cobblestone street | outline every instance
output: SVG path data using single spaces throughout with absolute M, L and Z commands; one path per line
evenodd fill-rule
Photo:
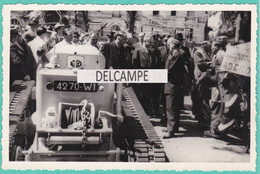
M 232 136 L 229 134 L 226 139 L 203 138 L 203 132 L 199 130 L 197 121 L 190 111 L 186 110 L 187 111 L 182 112 L 179 133 L 176 134 L 176 137 L 169 139 L 162 139 L 166 154 L 170 162 L 250 162 L 250 154 L 246 153 L 246 146 L 242 145 L 240 139 L 237 137 Z M 151 121 L 158 135 L 162 137 L 163 133 L 162 130 L 166 125 L 160 123 L 160 119 L 156 118 L 152 118 Z M 188 108 L 191 103 L 189 97 L 185 97 L 185 106 Z

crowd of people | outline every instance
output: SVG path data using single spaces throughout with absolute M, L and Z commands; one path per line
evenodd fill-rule
M 106 68 L 123 69 L 168 69 L 168 83 L 164 84 L 131 84 L 145 111 L 149 116 L 160 117 L 162 122 L 167 122 L 167 126 L 166 133 L 163 138 L 171 138 L 178 132 L 180 125 L 180 114 L 182 109 L 184 109 L 184 95 L 191 95 L 192 101 L 192 111 L 199 123 L 199 128 L 205 131 L 204 136 L 217 138 L 225 133 L 227 129 L 237 124 L 239 126 L 247 126 L 249 122 L 250 112 L 249 114 L 250 78 L 221 71 L 220 66 L 223 60 L 227 46 L 229 43 L 227 36 L 218 36 L 213 42 L 205 41 L 201 43 L 196 43 L 193 41 L 186 41 L 188 47 L 184 47 L 184 39 L 182 34 L 178 33 L 174 35 L 163 35 L 147 33 L 140 33 L 136 35 L 121 31 L 111 32 L 107 37 L 107 41 L 99 42 L 99 34 L 94 32 L 80 32 L 67 26 L 60 22 L 55 25 L 53 29 L 48 26 L 40 26 L 38 20 L 31 20 L 27 28 L 21 31 L 21 26 L 11 26 L 10 65 L 10 85 L 15 80 L 19 79 L 24 80 L 36 80 L 36 69 L 39 64 L 46 64 L 49 60 L 44 56 L 47 52 L 58 44 L 67 44 L 82 45 L 89 44 L 98 49 L 106 59 Z

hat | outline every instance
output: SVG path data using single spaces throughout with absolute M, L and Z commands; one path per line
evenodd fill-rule
M 39 23 L 40 22 L 36 19 L 31 19 L 28 24 L 29 25 L 38 25 Z
M 55 24 L 55 30 L 57 30 L 62 27 L 66 27 L 65 26 L 63 23 L 57 22 L 59 23 Z
M 212 45 L 221 46 L 220 42 L 216 41 L 215 40 L 212 44 Z
M 145 33 L 141 32 L 141 34 L 140 32 L 138 36 L 140 37 L 144 37 L 145 35 Z
M 172 37 L 170 37 L 167 42 L 168 45 L 172 43 L 176 45 L 180 45 L 180 41 Z
M 45 28 L 47 33 L 52 33 L 51 26 L 49 25 L 44 25 L 44 29 Z
M 185 40 L 183 37 L 182 33 L 178 33 L 175 35 L 175 39 L 178 39 L 176 40 L 181 41 Z
M 208 41 L 205 41 L 198 43 L 198 45 L 210 45 L 210 42 Z
M 47 33 L 47 31 L 45 27 L 38 27 L 36 31 L 37 35 L 39 36 L 43 34 Z
M 11 36 L 15 36 L 19 34 L 18 32 L 19 28 L 19 26 L 17 25 L 11 25 L 11 29 L 10 27 L 11 31 L 10 29 Z
M 110 34 L 105 35 L 108 36 L 110 38 L 114 37 L 114 33 L 116 32 L 111 31 Z
M 80 36 L 78 32 L 74 32 L 73 35 L 73 37 L 78 37 L 79 39 L 79 35 Z
M 127 37 L 126 33 L 123 31 L 117 31 L 116 33 L 115 31 L 114 37 L 120 36 L 125 37 Z
M 63 32 L 64 37 L 65 36 L 70 35 L 72 35 L 72 31 L 69 29 L 65 29 Z

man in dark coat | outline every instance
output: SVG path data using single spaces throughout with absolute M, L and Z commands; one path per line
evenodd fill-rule
M 173 38 L 169 38 L 168 41 L 169 46 L 170 44 L 170 53 L 165 65 L 165 69 L 168 69 L 168 82 L 164 87 L 164 93 L 166 97 L 166 106 L 167 128 L 167 134 L 162 137 L 164 138 L 170 138 L 174 136 L 174 133 L 178 132 L 179 126 L 180 116 L 180 112 L 182 104 L 183 93 L 184 69 L 184 63 L 183 52 L 180 48 L 180 42 L 177 40 Z
M 144 46 L 141 46 L 135 49 L 132 56 L 133 62 L 133 68 L 136 69 L 157 69 L 159 68 L 159 64 L 160 58 L 159 59 L 160 53 L 156 47 L 155 48 L 155 43 L 152 35 L 145 35 L 144 38 Z M 139 98 L 145 110 L 147 115 L 154 116 L 158 116 L 159 112 L 159 85 L 157 84 L 140 84 L 137 93 L 139 93 Z
M 36 62 L 35 62 L 31 51 L 29 47 L 22 37 L 19 35 L 18 30 L 16 26 L 11 26 L 11 31 L 10 50 L 10 85 L 12 84 L 14 80 L 35 80 L 36 78 Z
M 184 74 L 184 94 L 188 95 L 186 94 L 191 91 L 192 82 L 193 72 L 190 65 L 190 58 L 191 56 L 188 48 L 184 46 L 183 47 L 183 42 L 185 39 L 183 37 L 182 33 L 178 33 L 175 35 L 175 39 L 177 39 L 180 43 L 180 49 L 183 50 L 184 66 L 185 69 Z M 184 97 L 183 95 L 182 104 L 182 108 L 184 108 Z
M 126 33 L 121 31 L 115 33 L 115 39 L 113 42 L 105 43 L 101 46 L 100 50 L 103 55 L 106 59 L 106 64 L 105 68 L 109 69 L 110 68 L 112 67 L 114 69 L 124 69 L 126 65 L 125 64 L 125 53 L 123 45 L 125 44 L 126 40 Z

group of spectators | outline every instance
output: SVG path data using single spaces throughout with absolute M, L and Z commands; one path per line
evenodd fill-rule
M 95 32 L 87 33 L 80 33 L 79 30 L 70 28 L 70 26 L 66 26 L 62 23 L 58 22 L 54 27 L 48 26 L 44 26 L 40 25 L 38 19 L 31 19 L 28 25 L 25 29 L 18 25 L 11 25 L 10 38 L 10 86 L 14 80 L 36 80 L 36 71 L 39 64 L 44 65 L 50 61 L 44 55 L 55 46 L 65 44 L 73 44 L 77 45 L 82 44 L 90 44 L 98 48 L 97 44 L 98 42 L 98 36 Z
M 99 49 L 106 59 L 106 68 L 123 69 L 168 69 L 168 83 L 164 84 L 131 84 L 133 87 L 146 113 L 150 116 L 161 117 L 162 122 L 166 120 L 167 126 L 166 133 L 163 138 L 171 138 L 179 131 L 181 110 L 184 108 L 184 95 L 191 94 L 192 102 L 192 111 L 199 123 L 199 127 L 205 131 L 205 136 L 218 137 L 222 135 L 225 131 L 236 123 L 247 125 L 249 118 L 249 110 L 250 78 L 220 71 L 220 66 L 224 57 L 228 40 L 227 36 L 218 36 L 213 42 L 205 41 L 201 43 L 195 43 L 193 40 L 188 42 L 189 47 L 185 47 L 183 41 L 185 40 L 182 34 L 178 33 L 173 36 L 169 35 L 160 36 L 149 33 L 139 33 L 138 36 L 122 31 L 112 32 L 109 34 L 106 42 L 98 42 L 99 38 L 98 32 L 80 33 L 61 23 L 57 23 L 52 31 L 50 27 L 40 26 L 38 20 L 32 20 L 29 24 L 29 29 L 23 33 L 19 33 L 19 26 L 11 26 L 10 64 L 10 85 L 15 80 L 19 79 L 26 80 L 35 80 L 36 69 L 39 64 L 44 64 L 48 62 L 45 56 L 46 53 L 57 44 L 71 44 L 80 45 L 89 44 Z

